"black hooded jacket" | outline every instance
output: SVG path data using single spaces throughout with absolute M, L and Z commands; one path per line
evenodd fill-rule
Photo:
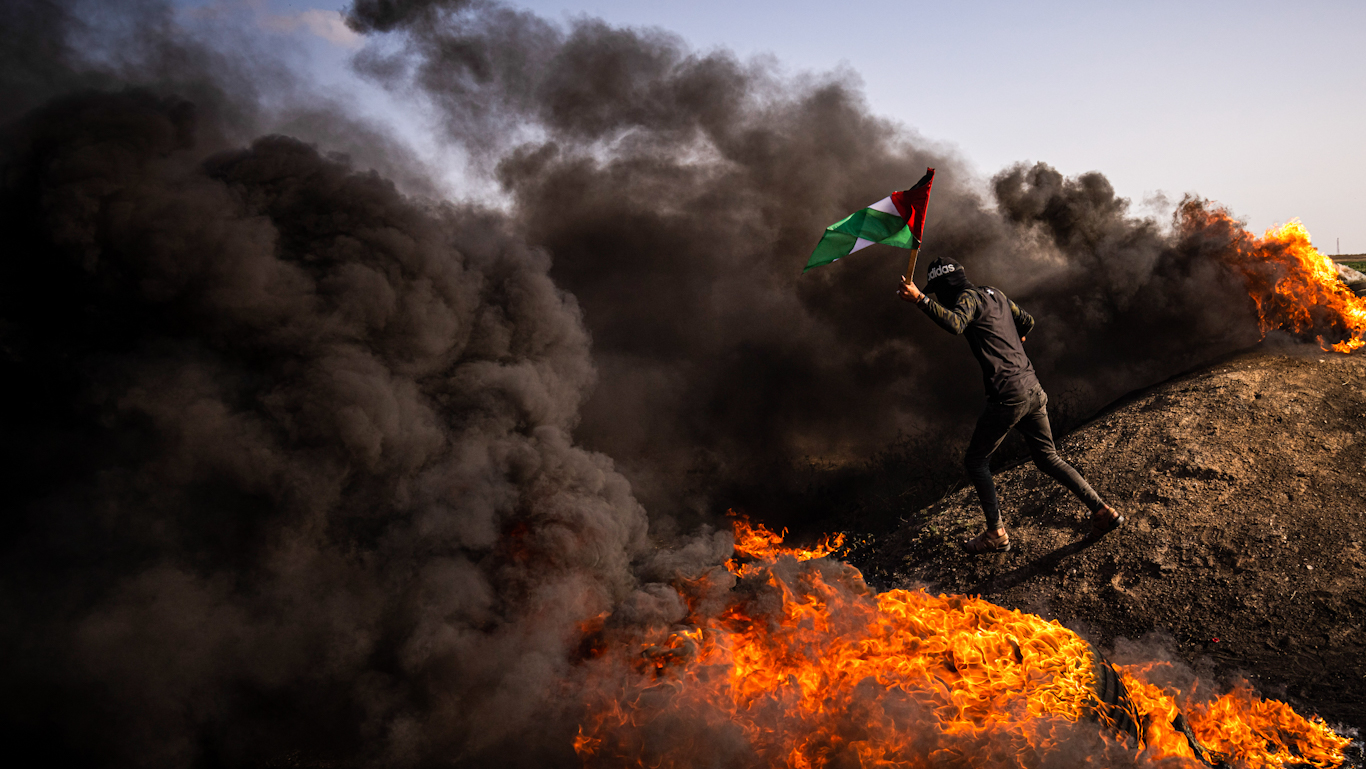
M 952 299 L 953 309 L 948 309 L 925 294 L 918 305 L 929 317 L 950 333 L 966 336 L 971 349 L 982 370 L 987 399 L 998 402 L 1008 402 L 1023 398 L 1038 381 L 1031 362 L 1023 349 L 1022 340 L 1034 327 L 1034 319 L 996 288 L 968 285 Z

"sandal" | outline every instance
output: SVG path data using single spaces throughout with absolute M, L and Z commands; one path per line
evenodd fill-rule
M 1126 519 L 1110 506 L 1105 505 L 1092 513 L 1091 520 L 1092 527 L 1088 538 L 1097 539 L 1123 525 Z
M 961 542 L 960 546 L 968 553 L 974 555 L 1008 552 L 1011 547 L 1008 533 L 998 537 L 988 530 L 971 539 Z

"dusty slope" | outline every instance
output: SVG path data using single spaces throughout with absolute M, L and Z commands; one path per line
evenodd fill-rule
M 1015 550 L 1007 554 L 974 558 L 962 554 L 954 543 L 981 528 L 981 515 L 970 487 L 908 517 L 906 525 L 849 555 L 880 587 L 927 583 L 937 590 L 984 595 L 997 603 L 1057 618 L 1108 648 L 1118 636 L 1136 640 L 1156 631 L 1170 636 L 1165 645 L 1200 668 L 1214 664 L 1222 676 L 1245 672 L 1261 690 L 1333 721 L 1366 726 L 1366 532 L 1366 355 L 1345 356 L 1263 347 L 1134 395 L 1061 440 L 1062 451 L 1130 521 L 1129 525 L 1088 547 L 1084 507 L 1026 461 L 996 474 Z

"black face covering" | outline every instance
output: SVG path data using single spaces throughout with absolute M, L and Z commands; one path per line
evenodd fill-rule
M 952 307 L 961 293 L 975 286 L 966 277 L 963 266 L 955 260 L 946 257 L 942 257 L 935 260 L 930 266 L 928 273 L 930 277 L 926 285 L 926 292 L 934 294 L 941 305 Z

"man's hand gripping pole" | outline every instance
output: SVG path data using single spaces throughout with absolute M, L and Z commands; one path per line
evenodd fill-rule
M 904 300 L 914 302 L 919 302 L 921 293 L 914 284 L 913 279 L 915 266 L 917 261 L 919 248 L 911 250 L 908 267 L 905 275 L 902 276 L 902 285 L 898 292 L 898 296 Z

